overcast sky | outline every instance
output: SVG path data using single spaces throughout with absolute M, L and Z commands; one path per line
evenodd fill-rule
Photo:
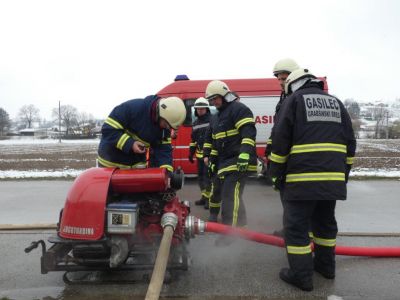
M 203 0 L 113 1 L 1 0 L 0 6 L 0 105 L 14 118 L 22 105 L 33 104 L 39 108 L 42 117 L 51 119 L 51 109 L 58 106 L 58 101 L 75 106 L 80 111 L 91 113 L 98 118 L 105 118 L 114 106 L 128 99 L 139 98 L 155 93 L 171 82 L 177 74 L 186 74 L 192 79 L 248 78 L 271 77 L 274 63 L 284 57 L 294 58 L 302 66 L 309 68 L 315 75 L 328 77 L 330 92 L 342 99 L 351 98 L 362 101 L 392 101 L 400 96 L 399 80 L 400 54 L 400 1 L 335 0 L 331 1 Z

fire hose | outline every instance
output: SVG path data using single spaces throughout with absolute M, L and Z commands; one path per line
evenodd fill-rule
M 210 232 L 229 235 L 239 237 L 243 239 L 254 241 L 260 243 L 267 244 L 280 247 L 285 247 L 284 241 L 282 238 L 271 235 L 256 232 L 248 230 L 243 228 L 233 227 L 217 223 L 211 222 L 206 222 L 204 226 L 204 232 Z M 400 247 L 365 247 L 335 246 L 335 252 L 337 255 L 356 256 L 383 257 L 400 257 Z
M 171 243 L 174 231 L 178 221 L 177 216 L 173 213 L 165 213 L 162 217 L 161 221 L 161 225 L 163 228 L 163 234 L 159 249 L 157 255 L 149 286 L 146 295 L 145 300 L 155 300 L 159 299 L 159 297 L 164 279 L 169 256 Z

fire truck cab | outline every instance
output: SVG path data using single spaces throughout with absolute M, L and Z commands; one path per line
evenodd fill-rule
M 256 141 L 257 155 L 263 158 L 267 140 L 269 137 L 274 121 L 275 108 L 281 93 L 281 89 L 277 78 L 260 78 L 258 79 L 222 79 L 229 87 L 233 91 L 237 93 L 240 97 L 240 101 L 246 105 L 252 110 L 255 120 L 257 132 Z M 189 145 L 191 140 L 192 124 L 194 120 L 193 108 L 192 107 L 195 101 L 198 97 L 204 97 L 206 88 L 208 84 L 211 80 L 191 80 L 185 75 L 178 75 L 173 82 L 162 89 L 156 94 L 161 97 L 176 96 L 182 98 L 185 104 L 187 112 L 186 118 L 183 124 L 179 129 L 176 139 L 172 139 L 174 164 L 174 168 L 181 167 L 185 174 L 197 174 L 197 169 L 196 164 L 191 164 L 188 159 L 189 149 Z

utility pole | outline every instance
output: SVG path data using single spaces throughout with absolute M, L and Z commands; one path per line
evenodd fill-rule
M 388 124 L 389 111 L 386 111 L 386 139 L 390 138 L 389 137 L 389 122 Z
M 61 102 L 59 101 L 59 143 L 61 143 L 61 104 L 60 104 Z

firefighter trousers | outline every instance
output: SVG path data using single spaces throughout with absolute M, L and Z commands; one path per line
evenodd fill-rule
M 221 190 L 222 184 L 221 180 L 217 175 L 213 176 L 211 180 L 212 182 L 211 188 L 209 205 L 210 215 L 218 216 L 221 206 Z
M 198 184 L 200 188 L 202 197 L 203 200 L 209 201 L 211 189 L 211 181 L 208 175 L 208 171 L 207 167 L 204 162 L 203 158 L 199 158 L 198 157 L 197 162 L 198 183 Z
M 338 230 L 335 215 L 336 200 L 305 200 L 303 201 L 284 201 L 284 230 L 286 247 L 288 258 L 290 268 L 295 276 L 302 280 L 312 279 L 313 269 L 334 277 L 335 271 L 335 254 L 336 238 Z M 313 261 L 309 233 L 310 224 L 312 229 L 314 245 L 315 245 L 314 254 L 314 259 Z
M 222 223 L 227 225 L 236 226 L 245 226 L 247 222 L 246 212 L 242 196 L 247 177 L 246 173 L 239 172 L 235 171 L 236 172 L 227 173 L 222 180 L 221 191 L 221 195 L 222 203 L 221 207 Z

